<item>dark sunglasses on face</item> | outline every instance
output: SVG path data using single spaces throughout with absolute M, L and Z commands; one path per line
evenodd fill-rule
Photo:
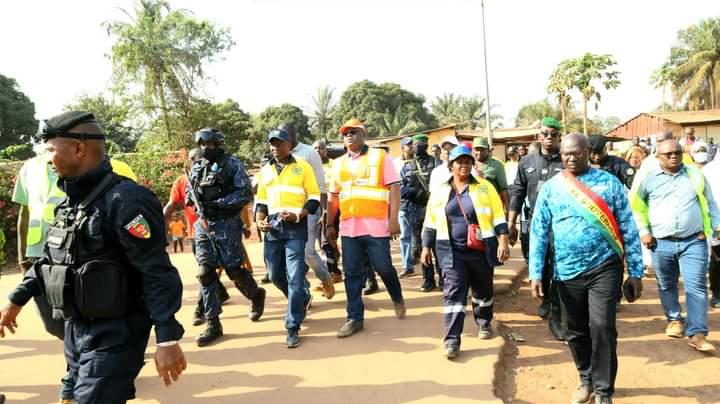
M 362 132 L 359 130 L 348 130 L 342 134 L 344 138 L 345 137 L 349 137 L 358 135 Z
M 560 136 L 560 131 L 558 130 L 554 130 L 552 131 L 543 131 L 539 132 L 540 135 L 544 137 L 550 137 L 548 136 L 556 137 Z
M 657 153 L 660 155 L 666 158 L 669 158 L 674 155 L 679 156 L 683 155 L 682 154 L 682 151 L 675 150 L 677 151 L 672 151 L 664 153 Z

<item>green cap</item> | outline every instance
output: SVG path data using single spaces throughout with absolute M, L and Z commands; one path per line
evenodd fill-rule
M 559 122 L 555 119 L 551 117 L 546 117 L 542 119 L 542 124 L 541 122 L 542 127 L 546 127 L 555 129 L 560 130 L 562 129 L 562 126 L 560 122 Z
M 475 137 L 473 141 L 473 145 L 472 143 L 473 148 L 484 148 L 488 149 L 490 148 L 489 143 L 487 138 L 483 137 Z
M 417 134 L 412 137 L 413 142 L 414 141 L 428 141 L 428 136 L 425 134 Z

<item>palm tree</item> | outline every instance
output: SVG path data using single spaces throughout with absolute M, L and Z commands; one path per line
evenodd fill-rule
M 332 125 L 332 120 L 331 113 L 334 102 L 333 101 L 333 94 L 334 90 L 328 86 L 317 88 L 316 95 L 312 97 L 314 106 L 312 114 L 310 118 L 312 128 L 316 138 L 326 137 Z
M 720 107 L 720 49 L 720 17 L 703 20 L 697 25 L 692 25 L 687 30 L 678 32 L 679 45 L 671 48 L 671 54 L 668 62 L 673 68 L 672 81 L 675 101 L 686 99 L 689 109 L 693 110 L 710 108 L 715 109 Z
M 545 117 L 552 117 L 557 119 L 561 119 L 562 115 L 558 108 L 554 106 L 546 99 L 544 100 L 523 105 L 520 109 L 514 121 L 516 127 L 530 127 L 537 124 Z
M 405 106 L 401 105 L 392 113 L 387 109 L 381 116 L 381 123 L 380 136 L 397 136 L 409 133 L 414 132 L 421 128 L 422 124 L 414 120 L 412 112 Z
M 660 69 L 654 71 L 651 77 L 650 84 L 654 84 L 654 88 L 662 88 L 662 98 L 660 106 L 660 112 L 664 112 L 668 105 L 666 101 L 666 91 L 668 87 L 672 85 L 673 81 L 674 81 L 675 71 L 672 65 L 668 61 L 662 65 Z
M 459 122 L 459 112 L 462 102 L 462 97 L 456 96 L 452 93 L 439 96 L 431 103 L 431 111 L 438 121 L 441 126 L 451 125 Z

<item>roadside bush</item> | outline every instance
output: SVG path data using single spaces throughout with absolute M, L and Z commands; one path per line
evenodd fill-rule
M 188 153 L 184 149 L 178 152 L 150 152 L 115 154 L 113 158 L 127 163 L 133 170 L 137 176 L 139 184 L 145 186 L 153 191 L 163 205 L 167 202 L 173 182 L 179 176 L 183 173 L 183 164 Z

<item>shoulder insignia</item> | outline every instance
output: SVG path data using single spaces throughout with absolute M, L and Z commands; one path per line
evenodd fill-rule
M 292 172 L 294 175 L 298 176 L 302 174 L 302 170 L 301 167 L 300 167 L 296 165 L 296 166 L 293 167 Z
M 142 214 L 139 214 L 133 219 L 125 225 L 125 229 L 133 236 L 140 239 L 150 239 L 151 235 L 149 224 Z
M 528 174 L 530 174 L 535 171 L 535 168 L 533 167 L 529 167 L 525 169 Z
M 478 191 L 481 193 L 487 193 L 488 191 L 488 190 L 487 186 L 483 184 L 478 187 Z
M 626 175 L 631 176 L 635 174 L 635 172 L 634 168 L 630 167 L 629 166 L 626 170 Z

